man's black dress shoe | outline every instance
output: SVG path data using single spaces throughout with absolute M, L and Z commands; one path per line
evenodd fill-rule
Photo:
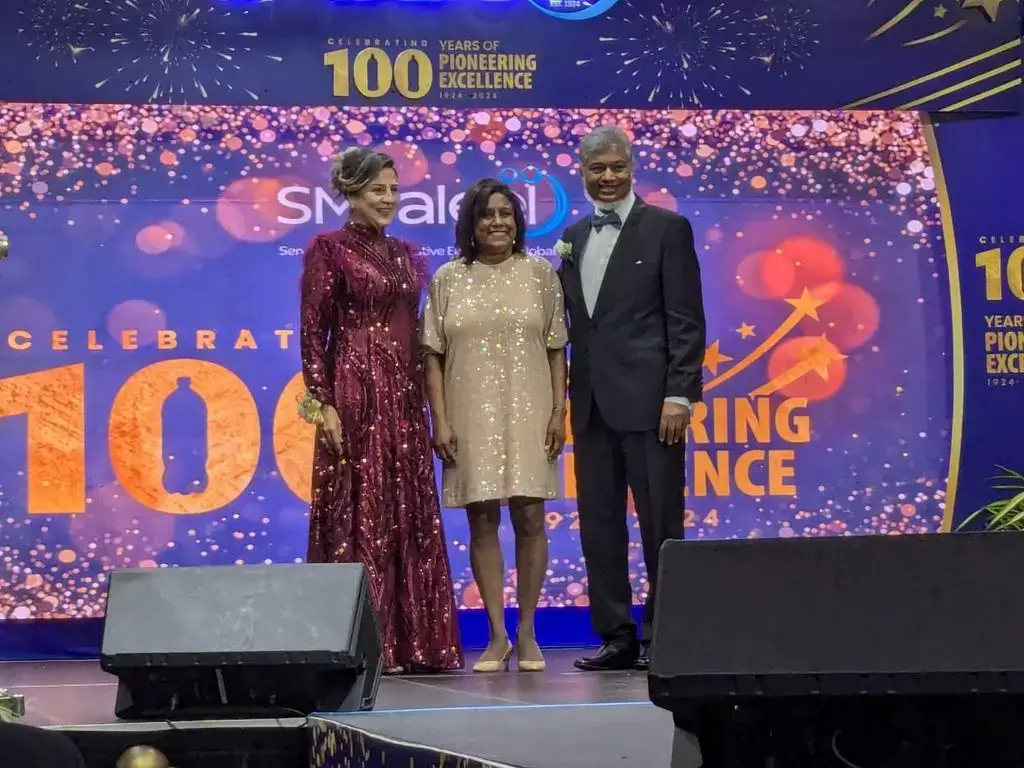
M 593 656 L 578 658 L 573 665 L 578 669 L 584 671 L 602 671 L 625 670 L 633 669 L 638 657 L 639 649 L 637 643 L 605 643 Z
M 641 643 L 639 653 L 635 662 L 634 667 L 637 670 L 646 672 L 649 671 L 651 665 L 650 650 L 650 643 Z

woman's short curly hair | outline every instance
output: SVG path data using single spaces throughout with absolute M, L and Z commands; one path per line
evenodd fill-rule
M 339 197 L 351 197 L 357 195 L 383 171 L 387 169 L 395 169 L 394 159 L 384 153 L 361 147 L 354 147 L 345 150 L 337 156 L 333 165 L 330 178 L 331 186 Z

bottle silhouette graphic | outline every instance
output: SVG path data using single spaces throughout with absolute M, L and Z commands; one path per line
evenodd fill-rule
M 161 413 L 163 432 L 162 456 L 164 467 L 163 479 L 165 490 L 172 493 L 185 495 L 199 493 L 206 489 L 208 480 L 207 471 L 207 409 L 204 400 L 192 387 L 190 377 L 178 378 L 177 387 L 165 400 Z

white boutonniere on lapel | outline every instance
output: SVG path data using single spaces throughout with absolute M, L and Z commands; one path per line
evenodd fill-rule
M 573 245 L 560 239 L 555 244 L 554 248 L 557 255 L 558 255 L 562 262 L 570 264 L 573 263 L 574 258 Z

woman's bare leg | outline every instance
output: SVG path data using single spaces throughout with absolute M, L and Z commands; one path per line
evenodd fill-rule
M 509 643 L 504 617 L 504 563 L 498 536 L 501 514 L 500 503 L 495 500 L 468 505 L 467 510 L 470 532 L 470 557 L 471 569 L 487 613 L 490 627 L 490 638 L 488 646 L 480 658 L 480 662 L 497 662 L 503 657 Z
M 517 581 L 517 601 L 519 605 L 519 619 L 517 633 L 518 658 L 520 662 L 539 662 L 544 659 L 535 637 L 535 613 L 548 568 L 548 543 L 545 519 L 544 501 L 535 499 L 514 498 L 510 502 L 510 512 L 515 534 Z

